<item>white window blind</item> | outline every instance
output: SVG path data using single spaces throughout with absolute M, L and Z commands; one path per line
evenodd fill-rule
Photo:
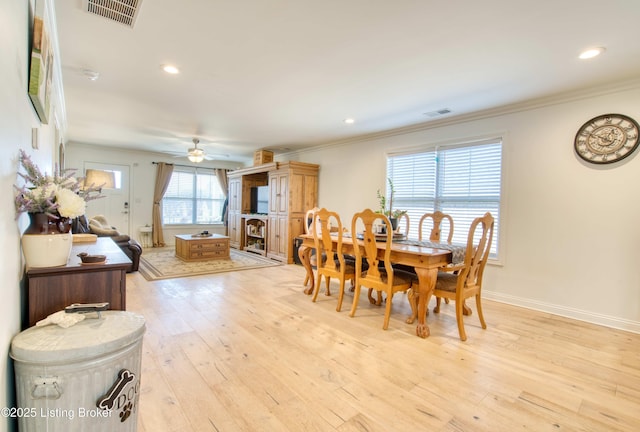
M 184 167 L 175 167 L 168 187 L 162 201 L 163 223 L 168 225 L 175 224 L 211 224 L 222 221 L 222 210 L 225 197 L 213 170 L 207 169 Z
M 498 254 L 498 239 L 500 215 L 502 142 L 498 139 L 475 144 L 456 147 L 447 147 L 411 154 L 390 155 L 387 161 L 387 176 L 393 183 L 395 191 L 393 202 L 394 209 L 407 210 L 410 220 L 410 237 L 418 238 L 419 220 L 423 214 L 439 210 L 452 216 L 454 223 L 453 243 L 466 244 L 469 227 L 474 219 L 490 211 L 495 219 L 494 236 L 491 247 L 491 258 L 496 258 Z M 449 227 L 443 223 L 442 238 L 447 238 Z M 429 225 L 423 232 L 427 237 L 431 227 Z M 387 197 L 391 192 L 387 184 Z

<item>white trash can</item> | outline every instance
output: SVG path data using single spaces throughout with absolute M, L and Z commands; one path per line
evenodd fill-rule
M 10 356 L 14 359 L 17 396 L 16 414 L 21 432 L 59 431 L 64 432 L 105 431 L 136 431 L 140 383 L 142 340 L 145 330 L 145 319 L 140 315 L 123 311 L 101 311 L 101 318 L 89 317 L 67 329 L 54 325 L 30 328 L 13 337 Z

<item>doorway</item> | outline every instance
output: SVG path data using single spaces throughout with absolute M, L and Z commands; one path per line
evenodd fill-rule
M 99 215 L 103 215 L 112 226 L 113 226 L 122 234 L 130 235 L 130 208 L 129 175 L 130 167 L 127 165 L 107 164 L 90 162 L 85 162 L 84 167 L 84 173 L 88 169 L 94 169 L 113 172 L 115 179 L 115 187 L 112 189 L 103 189 L 101 194 L 105 197 L 87 202 L 87 207 L 86 214 L 89 219 L 94 216 Z

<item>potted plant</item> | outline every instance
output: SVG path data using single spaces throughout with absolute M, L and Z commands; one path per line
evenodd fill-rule
M 377 197 L 379 201 L 380 209 L 376 212 L 383 214 L 388 217 L 392 225 L 394 232 L 398 226 L 398 219 L 406 213 L 406 210 L 393 209 L 393 198 L 395 191 L 393 183 L 391 179 L 387 178 L 390 193 L 388 199 L 381 193 L 379 189 L 377 191 Z M 388 208 L 386 207 L 388 202 Z
M 97 186 L 83 188 L 84 178 L 74 178 L 72 170 L 60 171 L 57 166 L 52 175 L 44 174 L 24 151 L 20 150 L 19 160 L 24 171 L 16 173 L 26 182 L 21 186 L 13 186 L 17 192 L 15 199 L 16 219 L 23 213 L 28 213 L 30 221 L 29 225 L 22 236 L 22 244 L 27 264 L 31 267 L 45 267 L 62 265 L 66 264 L 70 252 L 72 241 L 71 232 L 71 220 L 85 214 L 86 201 L 102 197 Z

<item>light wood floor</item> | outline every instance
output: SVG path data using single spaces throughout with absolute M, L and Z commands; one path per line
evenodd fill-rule
M 485 300 L 483 304 L 488 328 L 481 330 L 475 313 L 467 319 L 468 342 L 459 341 L 452 304 L 443 306 L 444 312 L 427 317 L 432 332 L 428 340 L 415 337 L 415 326 L 403 323 L 409 309 L 405 295 L 396 294 L 389 330 L 382 331 L 383 309 L 369 304 L 364 294 L 355 318 L 348 317 L 352 296 L 346 295 L 342 313 L 335 312 L 337 284 L 329 298 L 321 294 L 315 304 L 302 291 L 303 267 L 293 265 L 208 276 L 149 282 L 138 274 L 127 275 L 127 309 L 144 314 L 148 328 L 143 343 L 141 395 L 138 420 L 140 432 L 185 431 L 486 431 L 640 431 L 640 335 L 593 325 Z

